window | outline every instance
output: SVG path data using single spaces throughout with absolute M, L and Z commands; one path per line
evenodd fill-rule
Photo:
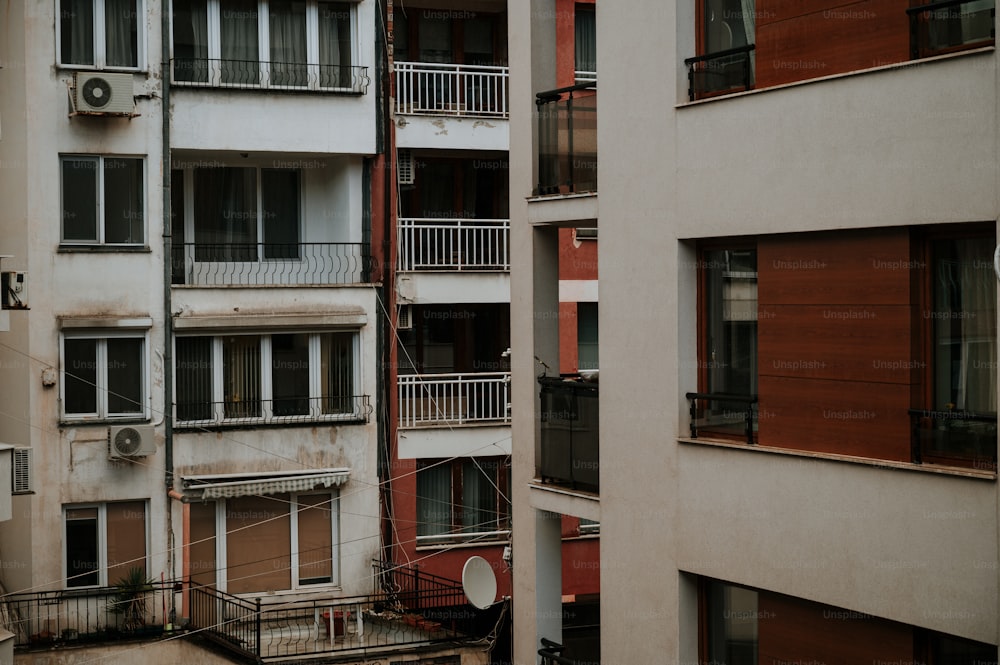
M 911 45 L 911 58 L 926 57 L 975 47 L 991 45 L 994 40 L 994 22 L 995 0 L 969 0 L 955 4 L 915 2 L 910 3 L 915 6 L 907 11 L 910 21 Z M 924 9 L 918 9 L 915 5 L 920 5 Z
M 339 583 L 339 498 L 336 492 L 325 491 L 321 493 L 281 494 L 270 496 L 246 496 L 211 502 L 191 503 L 191 569 L 198 572 L 196 582 L 200 584 L 217 584 L 229 593 L 254 593 Z M 226 537 L 216 539 L 217 524 Z
M 66 419 L 146 418 L 148 373 L 145 336 L 132 334 L 97 336 L 90 334 L 65 333 L 63 339 L 62 413 Z
M 346 2 L 331 2 L 324 0 L 299 0 L 295 2 L 244 0 L 173 0 L 174 82 L 217 86 L 319 89 L 349 89 L 359 93 L 362 82 L 352 66 L 355 58 L 352 36 L 356 30 L 355 4 Z
M 138 567 L 146 571 L 147 542 L 146 525 L 146 501 L 127 501 L 122 502 L 69 506 L 64 506 L 65 538 L 66 586 L 70 588 L 113 585 L 133 567 Z
M 176 417 L 178 421 L 233 423 L 308 420 L 367 418 L 367 398 L 359 395 L 358 332 L 337 332 L 315 333 L 288 333 L 177 337 L 176 342 Z
M 452 461 L 422 462 L 417 471 L 417 525 L 418 541 L 425 544 L 460 539 L 494 540 L 509 529 L 510 502 L 510 483 L 509 462 L 503 458 L 466 458 Z
M 757 665 L 758 628 L 758 591 L 728 584 L 715 580 L 706 580 L 705 589 L 708 654 L 708 662 L 730 665 Z
M 596 15 L 593 6 L 577 5 L 575 12 L 575 61 L 576 83 L 596 80 L 597 64 L 596 41 Z
M 59 61 L 62 65 L 75 65 L 102 68 L 138 68 L 141 39 L 141 34 L 138 29 L 140 12 L 142 5 L 141 0 L 60 0 L 59 5 L 58 27 Z
M 144 172 L 142 158 L 68 155 L 61 158 L 62 191 L 62 227 L 61 240 L 63 244 L 142 245 L 144 241 Z
M 577 306 L 577 324 L 578 358 L 577 366 L 579 370 L 585 370 L 598 369 L 599 365 L 598 318 L 598 304 L 594 302 L 579 302 Z
M 701 0 L 698 6 L 699 26 L 697 37 L 699 56 L 685 61 L 691 68 L 691 89 L 688 96 L 693 100 L 718 93 L 750 89 L 754 82 L 755 0 Z

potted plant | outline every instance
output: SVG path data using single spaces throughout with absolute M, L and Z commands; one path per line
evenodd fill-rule
M 111 609 L 112 612 L 122 617 L 120 627 L 123 632 L 135 632 L 144 627 L 146 622 L 148 596 L 154 590 L 153 580 L 146 577 L 145 570 L 140 567 L 131 567 L 115 584 L 116 591 Z

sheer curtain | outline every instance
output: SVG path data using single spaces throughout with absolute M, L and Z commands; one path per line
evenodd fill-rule
M 93 5 L 95 0 L 63 0 L 60 4 L 60 21 L 61 61 L 66 64 L 94 65 Z
M 254 85 L 260 85 L 257 1 L 253 0 L 221 0 L 221 10 L 220 14 L 221 28 L 220 32 L 222 65 L 221 70 L 223 83 Z
M 961 352 L 957 408 L 983 414 L 994 414 L 997 410 L 996 285 L 989 248 L 992 244 L 988 245 L 977 239 L 963 239 L 956 242 L 960 259 L 960 300 L 956 307 L 961 325 Z
M 207 0 L 174 0 L 173 9 L 174 59 L 173 74 L 176 81 L 208 82 L 208 62 Z
M 137 0 L 105 0 L 105 57 L 107 66 L 132 67 L 137 67 L 138 43 L 137 25 L 138 19 Z
M 274 2 L 269 3 L 270 78 L 271 85 L 304 87 L 308 85 L 307 65 L 306 3 L 300 0 L 282 3 Z
M 451 477 L 452 469 L 450 464 L 444 463 L 436 466 L 420 469 L 417 473 L 417 533 L 421 536 L 431 536 L 448 534 L 451 530 L 452 501 L 451 496 Z
M 256 168 L 216 168 L 196 169 L 194 173 L 194 224 L 197 261 L 257 261 Z
M 319 2 L 319 24 L 320 86 L 326 88 L 352 88 L 354 84 L 352 69 L 351 19 L 352 11 L 349 3 L 339 2 Z
M 595 12 L 588 10 L 578 10 L 575 15 L 575 69 L 579 72 L 596 72 L 597 68 L 596 39 L 596 25 Z

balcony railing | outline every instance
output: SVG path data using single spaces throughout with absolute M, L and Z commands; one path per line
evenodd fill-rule
M 510 423 L 510 372 L 493 373 L 398 375 L 399 427 L 414 427 L 424 425 L 465 425 L 473 423 Z
M 172 606 L 170 597 L 173 583 L 153 583 L 139 606 L 123 598 L 121 590 L 115 587 L 107 587 L 12 594 L 4 597 L 3 602 L 12 623 L 8 627 L 15 635 L 15 645 L 19 647 L 39 648 L 60 645 L 70 646 L 158 636 L 163 633 L 169 614 L 163 610 Z
M 510 269 L 509 245 L 510 220 L 404 218 L 398 220 L 398 267 L 400 271 L 440 270 L 475 271 L 506 271 Z
M 500 66 L 482 66 L 409 62 L 395 62 L 396 82 L 396 113 L 506 118 L 508 114 L 508 88 L 509 68 Z
M 536 94 L 536 103 L 538 118 L 538 183 L 535 194 L 540 195 L 597 192 L 597 92 L 595 83 L 585 83 Z
M 270 400 L 243 399 L 239 401 L 217 402 L 200 401 L 196 402 L 179 402 L 175 404 L 175 428 L 195 428 L 221 426 L 241 427 L 263 425 L 292 425 L 300 423 L 367 423 L 373 410 L 368 395 L 354 396 L 322 397 L 292 397 Z
M 176 58 L 171 61 L 172 84 L 176 86 L 245 89 L 260 89 L 286 91 L 309 91 L 350 94 L 365 94 L 370 81 L 366 67 L 328 64 L 289 63 L 195 58 L 196 59 Z
M 997 455 L 998 431 L 996 414 L 978 414 L 964 411 L 944 410 L 940 411 L 911 409 L 909 413 L 912 427 L 911 448 L 911 462 L 918 464 L 929 462 L 992 471 L 997 470 Z
M 586 382 L 573 375 L 567 375 L 560 377 L 541 377 L 539 381 L 541 388 L 541 466 L 540 473 L 542 481 L 568 485 L 575 489 L 597 492 L 599 488 L 600 451 L 599 440 L 599 384 Z
M 916 59 L 974 47 L 991 45 L 995 39 L 995 0 L 945 0 L 905 9 L 909 19 L 910 35 L 910 58 Z
M 757 395 L 739 395 L 720 393 L 700 393 L 690 392 L 685 394 L 690 404 L 690 438 L 698 438 L 700 431 L 726 437 L 743 437 L 747 444 L 753 445 L 756 428 L 756 407 L 758 400 Z
M 172 272 L 174 284 L 197 286 L 321 285 L 357 284 L 369 282 L 373 263 L 369 245 L 365 243 L 247 243 L 240 244 L 186 243 L 174 245 L 172 249 Z
M 688 66 L 689 100 L 692 101 L 716 94 L 752 89 L 754 83 L 753 62 L 754 43 L 703 55 L 687 58 L 684 62 Z

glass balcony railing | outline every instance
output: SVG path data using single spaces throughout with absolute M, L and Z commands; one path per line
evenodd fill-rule
M 756 410 L 758 399 L 757 395 L 741 395 L 718 393 L 702 393 L 688 392 L 685 397 L 689 400 L 690 418 L 690 438 L 698 438 L 699 433 L 730 438 L 743 438 L 749 446 L 755 444 L 756 420 Z
M 538 184 L 534 194 L 541 195 L 597 192 L 597 95 L 596 82 L 589 82 L 536 94 L 536 103 L 538 118 Z
M 942 411 L 910 409 L 909 413 L 912 427 L 911 448 L 911 461 L 916 464 L 933 463 L 992 471 L 997 470 L 997 439 L 998 431 L 996 414 L 978 414 L 965 411 L 947 410 Z
M 738 47 L 685 59 L 685 63 L 688 68 L 689 100 L 693 101 L 718 94 L 734 92 L 751 89 L 754 85 L 753 60 L 754 44 Z
M 910 58 L 915 59 L 992 44 L 995 37 L 994 19 L 995 13 L 995 0 L 944 0 L 906 9 L 910 27 Z
M 599 425 L 599 383 L 585 381 L 577 375 L 566 375 L 561 377 L 541 377 L 539 381 L 541 388 L 541 464 L 540 475 L 543 482 L 549 482 L 598 493 L 600 476 Z

